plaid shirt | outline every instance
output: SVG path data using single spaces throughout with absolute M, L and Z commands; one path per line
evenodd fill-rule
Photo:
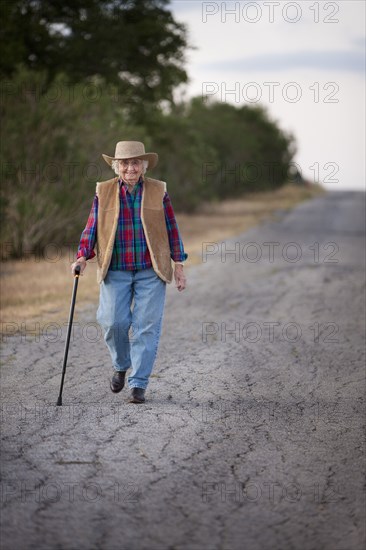
M 109 270 L 129 270 L 144 269 L 152 267 L 152 263 L 141 221 L 141 206 L 143 181 L 141 177 L 138 183 L 134 186 L 133 191 L 129 192 L 126 184 L 119 180 L 120 190 L 120 211 L 110 266 Z M 183 262 L 188 256 L 185 252 L 171 202 L 167 192 L 164 193 L 163 202 L 166 224 L 169 240 L 172 260 L 176 262 Z M 97 235 L 98 201 L 96 194 L 92 206 L 86 226 L 81 236 L 77 254 L 77 258 L 84 256 L 87 260 L 95 256 L 94 248 L 96 243 Z

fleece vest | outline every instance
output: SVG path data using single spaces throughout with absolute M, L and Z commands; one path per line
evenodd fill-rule
M 144 232 L 154 271 L 164 281 L 168 283 L 172 281 L 173 273 L 169 241 L 164 212 L 163 199 L 166 188 L 166 183 L 155 179 L 144 177 L 141 206 L 141 219 Z M 120 189 L 117 177 L 109 180 L 97 183 L 96 190 L 98 197 L 97 242 L 97 280 L 100 284 L 106 276 L 111 261 L 120 210 Z

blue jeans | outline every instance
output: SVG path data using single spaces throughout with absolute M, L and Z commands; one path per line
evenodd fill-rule
M 97 312 L 97 320 L 104 330 L 104 338 L 110 353 L 114 369 L 118 371 L 125 371 L 132 366 L 132 371 L 128 379 L 129 387 L 146 388 L 152 371 L 157 352 L 160 336 L 165 299 L 166 283 L 159 278 L 153 268 L 129 271 L 113 271 L 109 270 L 100 288 L 100 300 Z

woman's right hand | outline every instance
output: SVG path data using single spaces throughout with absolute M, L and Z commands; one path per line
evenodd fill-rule
M 86 261 L 85 257 L 79 257 L 78 260 L 71 265 L 71 271 L 74 276 L 75 274 L 75 269 L 78 264 L 80 267 L 80 275 L 83 275 L 83 273 L 86 267 Z

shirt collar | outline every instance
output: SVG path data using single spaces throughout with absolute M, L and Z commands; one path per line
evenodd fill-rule
M 121 178 L 119 178 L 118 181 L 120 188 L 123 187 L 124 187 L 125 191 L 129 190 L 127 184 L 123 182 Z M 143 181 L 143 176 L 140 176 L 139 181 L 135 184 L 134 189 L 136 189 L 142 185 Z

